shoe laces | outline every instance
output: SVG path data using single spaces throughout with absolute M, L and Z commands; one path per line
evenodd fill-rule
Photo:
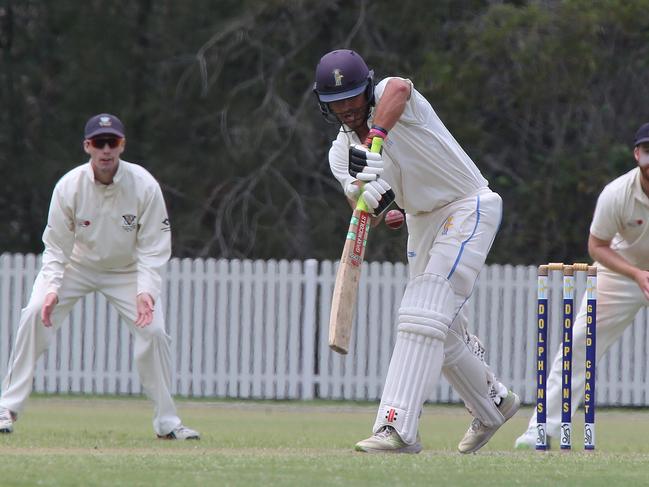
M 11 412 L 8 409 L 4 408 L 0 408 L 0 419 L 5 420 L 13 420 Z
M 470 430 L 473 431 L 478 431 L 482 428 L 483 424 L 482 423 L 478 418 L 474 418 L 471 423 L 470 426 Z
M 385 439 L 391 437 L 393 432 L 394 431 L 392 427 L 388 426 L 384 426 L 378 431 L 374 434 L 374 436 L 381 439 Z

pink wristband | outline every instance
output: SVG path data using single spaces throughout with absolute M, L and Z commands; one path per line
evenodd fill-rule
M 384 131 L 376 128 L 377 127 L 372 127 L 369 132 L 367 138 L 371 139 L 374 137 L 379 137 L 383 139 L 385 139 L 388 133 Z
M 382 137 L 387 137 L 388 133 L 388 130 L 380 126 L 374 124 L 371 126 L 371 130 L 377 130 L 383 133 L 385 135 Z

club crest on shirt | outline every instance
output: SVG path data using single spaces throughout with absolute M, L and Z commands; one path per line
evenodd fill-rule
M 125 231 L 129 232 L 135 230 L 137 227 L 136 220 L 136 216 L 131 214 L 125 214 L 127 215 L 122 215 L 123 221 L 122 227 Z

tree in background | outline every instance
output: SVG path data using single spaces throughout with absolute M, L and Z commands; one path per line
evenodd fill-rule
M 0 197 L 0 250 L 39 253 L 50 193 L 57 179 L 82 159 L 81 128 L 90 113 L 114 111 L 126 122 L 129 140 L 125 158 L 151 168 L 161 182 L 172 218 L 175 256 L 337 259 L 350 211 L 327 166 L 326 154 L 334 126 L 327 126 L 319 115 L 311 90 L 315 65 L 322 54 L 334 48 L 348 47 L 362 52 L 379 77 L 394 75 L 410 76 L 505 200 L 504 221 L 490 259 L 496 262 L 529 264 L 554 260 L 585 259 L 587 228 L 596 196 L 607 181 L 631 167 L 626 136 L 649 115 L 643 105 L 647 96 L 648 0 L 625 2 L 584 0 L 511 2 L 439 0 L 424 8 L 415 0 L 403 0 L 397 9 L 388 1 L 198 1 L 146 0 L 103 2 L 0 0 L 0 165 L 4 182 Z M 378 227 L 367 254 L 371 260 L 403 260 L 401 234 Z

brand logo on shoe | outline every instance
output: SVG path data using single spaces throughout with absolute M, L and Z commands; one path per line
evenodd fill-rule
M 388 422 L 388 423 L 392 423 L 396 421 L 398 416 L 398 412 L 393 408 L 390 408 L 387 412 L 385 417 Z

